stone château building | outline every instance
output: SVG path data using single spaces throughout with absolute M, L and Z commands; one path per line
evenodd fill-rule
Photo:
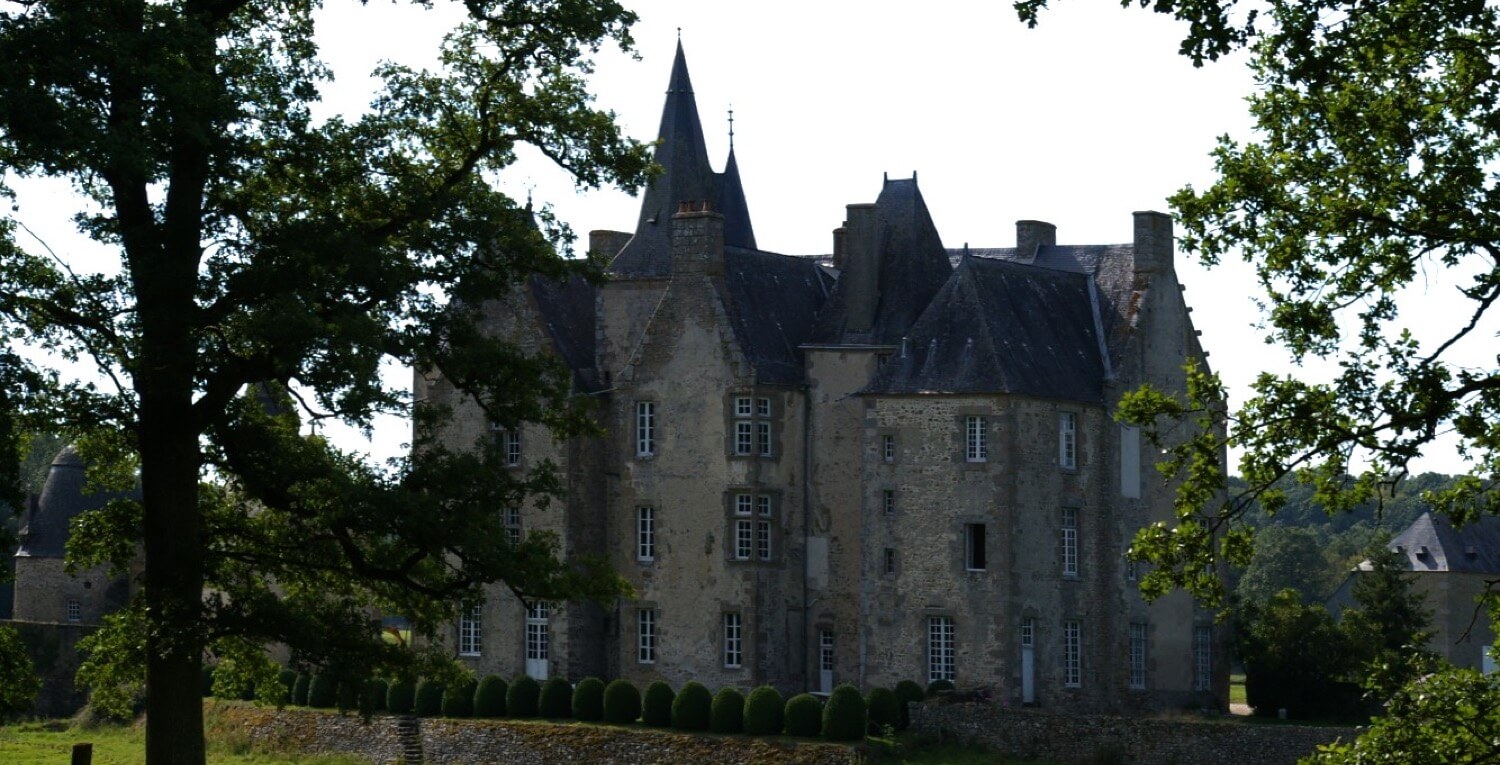
M 499 434 L 441 378 L 417 374 L 417 399 L 451 405 L 457 414 L 441 438 L 454 446 L 503 437 L 517 471 L 550 459 L 568 478 L 565 502 L 504 510 L 517 533 L 546 528 L 559 534 L 566 554 L 602 554 L 633 584 L 637 597 L 612 604 L 522 604 L 501 586 L 452 628 L 455 652 L 480 673 L 704 682 L 710 687 L 772 684 L 788 692 L 948 679 L 961 688 L 987 688 L 998 702 L 1083 710 L 1227 707 L 1227 657 L 1222 629 L 1180 593 L 1148 605 L 1136 592 L 1135 569 L 1124 556 L 1136 528 L 1171 517 L 1171 491 L 1156 474 L 1139 433 L 1111 419 L 1120 395 L 1144 383 L 1181 392 L 1186 362 L 1205 359 L 1174 272 L 1172 221 L 1160 212 L 1135 213 L 1130 244 L 1060 246 L 1052 224 L 1020 220 L 1015 248 L 947 250 L 928 213 L 916 178 L 885 180 L 874 204 L 851 204 L 834 232 L 831 258 L 792 257 L 758 250 L 732 147 L 723 173 L 712 171 L 681 46 L 672 69 L 655 157 L 665 172 L 647 188 L 634 232 L 593 231 L 589 248 L 610 261 L 606 284 L 530 282 L 485 306 L 487 329 L 570 364 L 581 393 L 595 397 L 605 437 L 558 442 L 540 427 Z

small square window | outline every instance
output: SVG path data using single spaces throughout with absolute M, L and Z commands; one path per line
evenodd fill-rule
M 750 494 L 736 494 L 734 511 L 736 515 L 751 515 L 755 497 Z
M 758 398 L 756 405 L 756 416 L 762 418 L 767 418 L 771 417 L 771 403 L 769 398 Z
M 72 598 L 68 598 L 65 603 L 66 609 L 66 618 L 68 622 L 81 622 L 81 603 L 78 599 Z
M 734 399 L 735 417 L 749 418 L 753 416 L 753 399 L 749 397 L 737 397 Z

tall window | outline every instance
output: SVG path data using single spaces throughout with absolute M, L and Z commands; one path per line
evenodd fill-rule
M 834 633 L 830 630 L 819 630 L 819 667 L 821 672 L 832 672 L 834 668 Z
M 756 528 L 756 547 L 758 559 L 769 562 L 772 558 L 772 505 L 770 495 L 757 495 L 756 500 L 757 513 Z
M 736 612 L 728 612 L 723 615 L 723 635 L 724 667 L 729 668 L 738 668 L 742 666 L 743 656 L 742 629 L 741 613 Z
M 550 605 L 545 602 L 536 602 L 527 605 L 525 642 L 526 646 L 526 659 L 531 660 L 547 661 L 549 656 L 549 627 Z
M 1212 672 L 1211 668 L 1212 650 L 1212 626 L 1196 626 L 1194 630 L 1194 690 L 1205 691 L 1212 689 Z
M 637 510 L 637 561 L 646 562 L 654 561 L 655 537 L 655 511 L 653 506 L 639 506 Z
M 885 514 L 890 515 L 895 513 L 896 509 L 896 493 L 894 489 L 885 489 L 882 494 L 883 510 Z
M 518 544 L 522 538 L 522 525 L 521 512 L 519 506 L 509 506 L 504 509 L 503 521 L 509 540 L 512 544 Z
M 927 649 L 928 683 L 939 680 L 955 681 L 954 645 L 955 639 L 955 630 L 953 618 L 948 616 L 932 616 L 927 619 L 928 624 Z
M 642 664 L 651 664 L 655 662 L 656 654 L 656 609 L 644 608 L 637 611 L 638 662 Z
M 896 572 L 896 552 L 894 548 L 888 548 L 883 549 L 883 573 L 886 575 L 894 575 Z
M 740 493 L 733 495 L 732 552 L 734 560 L 752 560 L 771 561 L 774 556 L 774 531 L 775 511 L 772 495 Z
M 504 465 L 508 467 L 518 467 L 521 463 L 521 437 L 519 431 L 502 428 L 498 423 L 491 423 L 491 432 L 501 449 Z
M 476 603 L 462 612 L 460 616 L 458 636 L 458 653 L 463 656 L 480 656 L 482 647 L 482 624 L 481 619 L 483 603 Z
M 888 463 L 893 463 L 896 459 L 896 438 L 894 434 L 884 434 L 882 437 L 882 460 Z
M 762 456 L 771 456 L 773 452 L 772 443 L 772 406 L 770 398 L 741 396 L 733 399 L 734 422 L 733 435 L 733 454 L 744 456 L 755 455 Z
M 1076 508 L 1062 508 L 1062 515 L 1061 566 L 1063 575 L 1069 577 L 1075 577 L 1079 574 L 1078 551 L 1078 512 Z
M 1076 434 L 1076 413 L 1064 412 L 1059 414 L 1059 466 L 1065 469 L 1076 469 L 1077 465 Z
M 1063 623 L 1063 659 L 1064 683 L 1066 687 L 1074 688 L 1081 687 L 1081 631 L 1079 622 L 1070 620 Z
M 748 494 L 735 494 L 734 499 L 734 559 L 739 560 L 748 560 L 752 558 L 754 547 L 754 524 L 753 515 L 754 495 Z
M 66 620 L 69 622 L 81 622 L 81 602 L 75 598 L 68 598 L 65 603 L 66 611 Z
M 654 401 L 637 401 L 635 413 L 636 421 L 636 452 L 638 456 L 648 457 L 655 455 L 655 412 Z
M 964 528 L 965 556 L 965 568 L 970 571 L 982 571 L 986 569 L 986 528 L 984 524 L 966 524 Z
M 967 462 L 976 463 L 987 461 L 987 418 L 983 416 L 968 416 L 965 420 L 965 439 L 966 445 L 965 454 Z
M 1129 638 L 1129 688 L 1134 689 L 1144 689 L 1146 684 L 1147 625 L 1143 623 L 1131 623 Z

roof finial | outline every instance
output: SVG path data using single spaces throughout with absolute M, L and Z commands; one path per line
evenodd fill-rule
M 680 44 L 681 41 L 681 35 L 682 29 L 679 25 L 676 29 L 677 35 L 677 39 Z
M 732 153 L 734 146 L 734 111 L 731 103 L 728 110 L 728 126 L 729 148 Z

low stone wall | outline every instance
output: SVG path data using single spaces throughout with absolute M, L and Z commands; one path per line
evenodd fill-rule
M 1293 765 L 1302 757 L 1312 754 L 1318 745 L 1351 739 L 1358 733 L 1356 728 L 1247 723 L 1233 720 L 1162 719 L 1092 715 L 1067 715 L 973 703 L 929 703 L 912 704 L 912 729 L 944 740 L 978 744 L 1005 756 L 1046 759 L 1062 763 L 1084 763 L 1107 753 L 1117 755 L 1117 762 L 1141 765 L 1191 765 L 1202 762 L 1217 765 Z
M 87 702 L 86 692 L 74 685 L 74 676 L 81 661 L 77 646 L 81 639 L 97 630 L 96 626 L 71 623 L 63 624 L 0 620 L 0 625 L 15 628 L 42 682 L 33 710 L 34 715 L 48 717 L 65 717 L 74 714 Z
M 516 764 L 582 762 L 598 765 L 713 762 L 717 765 L 768 763 L 772 765 L 854 765 L 862 760 L 853 747 L 814 743 L 788 743 L 736 736 L 689 735 L 649 729 L 535 721 L 422 719 L 415 721 L 425 763 L 512 763 Z M 377 765 L 403 762 L 403 746 L 398 726 L 404 718 L 377 714 L 367 724 L 358 715 L 308 710 L 277 709 L 242 703 L 214 701 L 216 725 L 242 730 L 253 741 L 304 753 L 342 752 L 364 758 Z

